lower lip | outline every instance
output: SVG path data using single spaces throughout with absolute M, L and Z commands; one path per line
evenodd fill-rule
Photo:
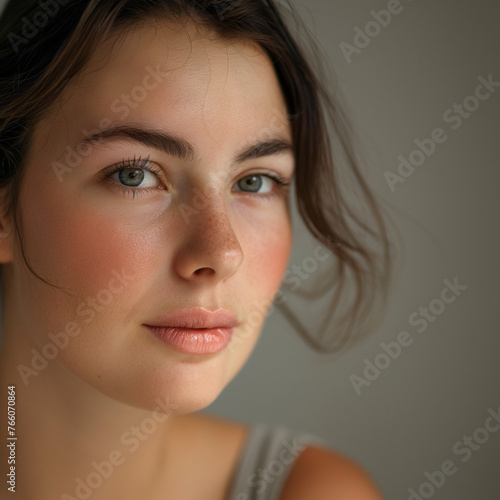
M 172 327 L 156 327 L 148 325 L 144 325 L 154 336 L 173 349 L 181 353 L 195 355 L 205 355 L 218 353 L 226 347 L 231 339 L 233 332 L 233 328 L 195 329 Z

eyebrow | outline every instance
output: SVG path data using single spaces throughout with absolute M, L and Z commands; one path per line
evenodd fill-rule
M 85 137 L 80 143 L 90 145 L 121 140 L 126 140 L 140 143 L 144 145 L 155 149 L 182 160 L 189 160 L 195 162 L 199 160 L 195 149 L 188 141 L 170 134 L 144 128 L 131 126 L 120 126 L 111 128 L 91 134 Z M 250 160 L 276 155 L 286 152 L 293 152 L 293 146 L 289 141 L 279 138 L 269 138 L 249 146 L 238 152 L 235 157 L 234 164 L 240 164 Z

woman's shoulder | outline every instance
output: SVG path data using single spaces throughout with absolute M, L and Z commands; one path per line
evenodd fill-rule
M 383 500 L 377 487 L 368 475 L 357 463 L 343 455 L 332 450 L 319 446 L 307 446 L 297 458 L 285 484 L 281 495 L 280 500 L 330 500 L 336 498 L 344 500 Z
M 336 498 L 347 500 L 382 500 L 382 497 L 374 483 L 359 465 L 347 457 L 329 448 L 323 440 L 311 434 L 294 432 L 283 426 L 249 425 L 203 414 L 190 417 L 192 423 L 205 438 L 210 434 L 214 448 L 224 452 L 217 455 L 227 457 L 226 469 L 230 474 L 231 493 L 228 500 L 235 498 L 254 498 L 249 494 L 259 493 L 255 498 L 266 498 L 276 500 L 329 500 Z

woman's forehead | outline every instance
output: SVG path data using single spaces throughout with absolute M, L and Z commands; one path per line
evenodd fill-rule
M 271 92 L 275 82 L 274 69 L 264 49 L 250 40 L 232 40 L 214 36 L 205 30 L 202 30 L 192 22 L 174 26 L 169 20 L 164 23 L 142 24 L 108 39 L 97 48 L 77 82 L 77 86 L 84 90 L 89 89 L 95 86 L 105 90 L 107 86 L 120 90 L 122 81 L 126 84 L 142 79 L 154 68 L 156 82 L 168 84 L 183 80 L 183 85 L 188 79 L 196 78 L 199 85 L 203 85 L 204 79 L 213 84 L 221 83 L 227 88 L 238 78 L 238 85 L 251 89 L 260 81 Z
M 48 133 L 58 129 L 64 132 L 65 140 L 70 143 L 81 140 L 85 130 L 99 129 L 104 122 L 106 128 L 135 123 L 160 130 L 165 128 L 191 138 L 196 143 L 201 141 L 238 146 L 271 130 L 279 133 L 281 139 L 291 141 L 288 119 L 284 112 L 286 106 L 274 68 L 265 51 L 255 43 L 203 36 L 194 24 L 174 27 L 170 24 L 161 27 L 149 25 L 139 26 L 118 39 L 110 39 L 95 52 L 85 70 L 61 95 L 58 105 L 54 106 L 50 126 L 43 126 Z

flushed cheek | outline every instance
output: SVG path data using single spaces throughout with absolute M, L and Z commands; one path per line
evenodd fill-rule
M 290 220 L 285 212 L 281 216 L 269 220 L 272 222 L 267 225 L 262 224 L 261 228 L 257 228 L 249 238 L 246 244 L 246 267 L 250 280 L 249 284 L 253 289 L 257 295 L 267 298 L 270 293 L 275 293 L 280 285 L 287 266 L 290 254 L 292 238 L 292 232 Z
M 20 295 L 20 306 L 30 339 L 41 349 L 51 341 L 48 335 L 68 331 L 80 333 L 74 338 L 72 334 L 63 335 L 71 341 L 58 360 L 68 357 L 78 359 L 94 338 L 100 343 L 107 342 L 104 338 L 96 339 L 94 333 L 111 330 L 102 326 L 118 321 L 123 322 L 123 315 L 118 314 L 132 301 L 129 292 L 136 283 L 129 265 L 136 259 L 128 259 L 125 240 L 119 232 L 115 232 L 112 239 L 103 219 L 98 224 L 90 225 L 84 213 L 63 214 L 47 201 L 38 218 L 34 217 L 35 206 L 26 206 L 23 212 L 23 233 L 30 236 L 26 240 L 26 253 L 36 272 L 44 279 L 58 287 L 61 291 L 40 281 L 27 270 L 19 257 L 19 274 L 23 280 L 22 292 L 29 291 Z M 67 325 L 75 324 L 76 328 Z
M 245 328 L 252 327 L 253 332 L 252 338 L 258 337 L 269 308 L 281 284 L 289 258 L 291 239 L 291 232 L 284 226 L 276 229 L 268 239 L 254 239 L 252 252 L 247 252 L 243 279 L 239 282 L 243 287 L 246 307 L 245 316 L 250 325 Z
M 267 293 L 276 291 L 279 287 L 285 271 L 289 256 L 290 246 L 287 242 L 287 237 L 283 234 L 283 239 L 262 249 L 251 264 L 254 271 L 253 276 L 258 277 L 255 289 L 266 290 Z
M 26 244 L 27 255 L 40 275 L 52 283 L 80 296 L 94 294 L 101 288 L 105 287 L 115 272 L 127 271 L 129 274 L 144 275 L 148 265 L 148 256 L 154 254 L 158 244 L 158 231 L 155 225 L 149 226 L 145 225 L 143 220 L 133 219 L 98 206 L 79 202 L 74 200 L 47 196 L 41 197 L 34 196 L 23 210 L 24 233 L 31 235 Z

